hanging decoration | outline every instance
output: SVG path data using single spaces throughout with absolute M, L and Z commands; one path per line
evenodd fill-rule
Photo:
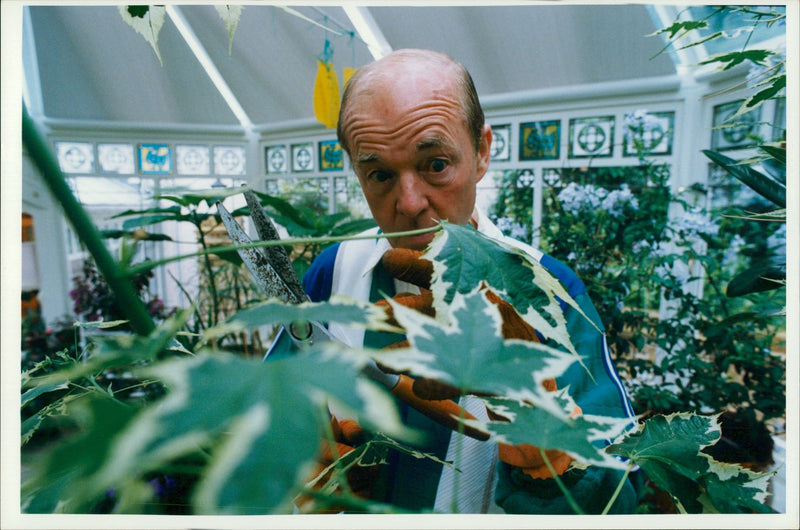
M 338 79 L 332 61 L 333 49 L 330 41 L 326 38 L 323 52 L 317 58 L 318 65 L 314 88 L 313 102 L 314 112 L 316 119 L 328 128 L 335 128 L 337 124 L 340 103 L 340 99 Z

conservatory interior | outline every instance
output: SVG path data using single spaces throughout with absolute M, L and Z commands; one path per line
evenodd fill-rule
M 251 233 L 242 185 L 255 192 L 281 233 L 300 277 L 323 248 L 374 224 L 353 168 L 337 139 L 335 128 L 341 90 L 353 71 L 400 48 L 424 48 L 444 52 L 466 66 L 473 78 L 493 137 L 489 170 L 478 186 L 478 206 L 505 234 L 541 249 L 577 272 L 599 314 L 615 364 L 639 420 L 637 443 L 669 439 L 672 453 L 651 458 L 621 442 L 612 445 L 642 478 L 636 513 L 754 513 L 796 516 L 797 481 L 785 479 L 798 468 L 786 459 L 786 354 L 785 324 L 787 112 L 787 30 L 796 11 L 784 4 L 737 7 L 653 4 L 382 5 L 206 4 L 155 5 L 19 5 L 23 123 L 21 206 L 22 390 L 21 513 L 287 514 L 286 497 L 302 490 L 281 469 L 300 469 L 303 455 L 293 455 L 289 424 L 279 424 L 267 439 L 282 440 L 274 450 L 254 450 L 258 421 L 289 421 L 267 404 L 264 418 L 225 392 L 258 392 L 249 377 L 241 389 L 233 374 L 258 370 L 280 324 L 273 316 L 255 324 L 237 316 L 267 299 L 236 254 L 214 251 L 232 244 L 215 204 L 219 199 Z M 165 408 L 180 409 L 177 394 L 222 425 L 226 434 L 200 426 L 192 443 L 166 424 Z M 133 287 L 154 327 L 137 328 L 115 286 L 121 279 Z M 203 350 L 223 351 L 243 364 L 213 370 L 199 361 Z M 276 476 L 271 489 L 254 486 L 255 476 Z M 161 439 L 141 435 L 148 422 L 164 432 Z M 364 510 L 364 502 L 341 496 L 333 501 Z M 185 448 L 193 443 L 203 447 L 201 458 Z M 392 513 L 391 506 L 373 505 L 372 511 Z M 252 455 L 278 452 L 277 461 Z

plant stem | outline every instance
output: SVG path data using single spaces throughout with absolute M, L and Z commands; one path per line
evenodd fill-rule
M 350 240 L 373 239 L 417 235 L 437 231 L 442 228 L 438 225 L 430 228 L 395 233 L 355 236 L 336 236 L 317 238 L 303 238 L 287 239 L 276 241 L 261 241 L 243 245 L 217 246 L 213 248 L 163 259 L 143 262 L 128 268 L 124 271 L 124 275 L 131 276 L 167 263 L 193 257 L 201 256 L 214 253 L 219 253 L 241 249 L 264 247 L 283 245 L 306 244 L 310 242 L 319 243 L 337 242 Z
M 203 249 L 204 263 L 209 280 L 209 287 L 211 292 L 212 312 L 211 318 L 209 320 L 209 325 L 213 326 L 216 324 L 218 316 L 218 297 L 216 289 L 215 274 L 211 265 L 207 244 L 204 233 L 202 229 L 202 223 L 198 220 L 196 211 L 192 210 L 192 215 L 193 221 L 198 231 L 200 243 Z
M 616 500 L 620 493 L 626 481 L 633 466 L 633 462 L 630 462 L 614 492 L 601 514 L 602 515 L 606 515 Z
M 23 105 L 23 121 L 22 133 L 24 145 L 40 172 L 50 191 L 59 203 L 78 236 L 94 259 L 98 269 L 104 277 L 117 300 L 122 311 L 138 334 L 146 335 L 155 329 L 155 325 L 130 280 L 123 274 L 105 246 L 99 232 L 82 206 L 75 198 L 70 189 L 61 170 L 46 141 L 27 112 L 27 108 Z
M 585 513 L 575 500 L 552 465 L 543 448 L 539 448 L 540 453 L 548 469 L 555 480 L 559 488 L 564 495 L 566 500 L 576 514 L 580 515 L 584 515 Z

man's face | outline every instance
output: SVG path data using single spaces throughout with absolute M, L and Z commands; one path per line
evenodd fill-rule
M 343 118 L 355 171 L 375 220 L 385 234 L 431 227 L 443 219 L 455 224 L 467 224 L 473 212 L 476 195 L 476 185 L 488 168 L 491 137 L 491 129 L 486 125 L 477 154 L 467 129 L 456 85 L 451 80 L 452 76 L 442 71 L 420 71 L 406 65 L 397 71 L 375 80 L 355 93 Z M 423 250 L 433 238 L 433 232 L 424 235 L 390 238 L 391 246 Z

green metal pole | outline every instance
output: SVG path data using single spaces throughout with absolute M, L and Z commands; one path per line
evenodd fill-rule
M 46 141 L 29 115 L 26 107 L 23 104 L 23 123 L 22 132 L 24 145 L 43 177 L 50 191 L 62 207 L 63 211 L 83 243 L 94 259 L 99 271 L 103 275 L 117 300 L 120 309 L 132 325 L 137 334 L 146 335 L 155 329 L 155 324 L 128 277 L 121 274 L 119 267 L 104 244 L 99 232 L 82 206 L 74 197 L 59 166 Z

